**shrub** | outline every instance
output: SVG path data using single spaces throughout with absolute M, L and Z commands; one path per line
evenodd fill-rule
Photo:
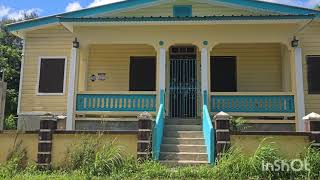
M 88 176 L 99 176 L 110 175 L 112 172 L 114 170 L 121 167 L 123 165 L 123 161 L 125 157 L 122 155 L 120 147 L 115 145 L 114 141 L 106 143 L 107 142 L 103 142 L 101 136 L 97 138 L 87 136 L 83 138 L 77 143 L 74 143 L 68 151 L 67 156 L 67 167 L 72 170 L 78 170 L 82 172 Z
M 12 130 L 16 129 L 16 122 L 14 118 L 14 115 L 12 114 L 8 116 L 5 120 L 4 124 L 4 128 L 8 130 Z

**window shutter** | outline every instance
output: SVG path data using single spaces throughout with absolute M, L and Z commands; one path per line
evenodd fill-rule
M 174 17 L 191 17 L 192 15 L 192 6 L 190 5 L 177 5 L 173 7 L 173 13 Z
M 156 57 L 130 57 L 130 75 L 129 90 L 132 91 L 155 91 L 156 89 Z
M 309 94 L 320 94 L 320 56 L 307 56 L 307 60 L 308 80 L 308 90 Z
M 39 87 L 38 92 L 41 93 L 63 93 L 64 88 L 65 64 L 65 59 L 55 58 L 42 58 L 40 62 L 40 68 Z

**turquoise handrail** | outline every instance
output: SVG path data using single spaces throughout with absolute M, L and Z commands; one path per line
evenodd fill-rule
M 208 162 L 209 164 L 213 164 L 215 159 L 215 131 L 213 126 L 211 120 L 207 105 L 203 105 L 203 114 L 202 119 L 204 139 L 205 139 L 205 143 L 207 147 Z
M 160 149 L 162 142 L 163 137 L 164 121 L 165 117 L 164 98 L 164 90 L 161 90 L 160 95 L 160 104 L 158 113 L 156 119 L 154 127 L 152 133 L 152 158 L 155 160 L 159 160 L 160 154 Z

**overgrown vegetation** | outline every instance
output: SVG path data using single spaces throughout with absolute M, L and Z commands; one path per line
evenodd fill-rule
M 233 117 L 230 122 L 230 129 L 233 131 L 243 131 L 249 128 L 248 121 L 243 118 L 244 117 L 239 117 L 235 118 Z
M 26 152 L 19 142 L 8 158 L 8 162 L 0 167 L 0 179 L 302 179 L 320 179 L 320 151 L 310 148 L 306 149 L 305 153 L 301 154 L 301 160 L 305 159 L 310 165 L 310 171 L 300 171 L 296 172 L 292 170 L 284 171 L 263 171 L 262 166 L 262 162 L 267 162 L 272 163 L 276 160 L 280 160 L 290 163 L 292 160 L 284 158 L 277 147 L 273 144 L 267 144 L 264 140 L 253 155 L 246 155 L 242 153 L 240 149 L 232 149 L 221 157 L 215 166 L 204 165 L 200 166 L 182 167 L 168 167 L 153 161 L 138 162 L 132 157 L 123 156 L 122 149 L 117 146 L 114 142 L 103 142 L 102 138 L 94 139 L 89 136 L 72 145 L 67 153 L 65 161 L 60 168 L 48 171 L 41 171 L 36 168 L 34 164 L 26 164 Z

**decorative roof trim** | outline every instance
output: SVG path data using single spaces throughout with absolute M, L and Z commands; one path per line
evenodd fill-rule
M 168 0 L 129 0 L 120 2 L 80 10 L 41 18 L 25 21 L 20 22 L 8 25 L 7 27 L 9 31 L 14 32 L 31 28 L 48 25 L 50 24 L 59 23 L 60 17 L 67 18 L 79 18 L 92 16 L 105 13 L 110 13 L 118 11 L 123 11 L 134 8 L 139 8 L 144 7 L 148 5 L 158 4 L 168 2 Z M 320 15 L 320 11 L 309 9 L 278 4 L 265 2 L 254 0 L 206 0 L 206 2 L 210 3 L 220 4 L 228 6 L 240 7 L 248 9 L 253 9 L 272 12 L 277 12 L 283 14 L 304 15 L 311 14 L 315 14 Z
M 73 22 L 83 22 L 81 23 L 92 22 L 146 22 L 150 21 L 155 22 L 168 21 L 172 22 L 181 21 L 213 21 L 211 20 L 218 21 L 232 21 L 253 20 L 305 20 L 312 19 L 316 16 L 314 15 L 269 15 L 265 16 L 213 16 L 191 17 L 139 17 L 125 17 L 117 18 L 119 17 L 99 18 L 60 18 L 60 22 L 62 23 Z

